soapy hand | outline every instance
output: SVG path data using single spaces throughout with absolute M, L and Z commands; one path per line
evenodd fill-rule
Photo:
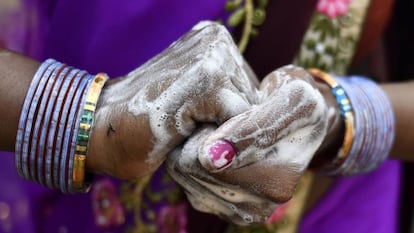
M 328 124 L 328 107 L 310 74 L 298 67 L 290 66 L 285 66 L 269 74 L 260 85 L 259 103 L 251 106 L 249 110 L 228 120 L 217 129 L 213 126 L 209 126 L 192 136 L 181 149 L 177 149 L 167 160 L 169 172 L 185 189 L 188 197 L 194 207 L 202 211 L 217 214 L 237 224 L 242 225 L 266 221 L 278 203 L 283 203 L 291 198 L 299 179 L 326 135 Z
M 249 109 L 252 104 L 258 101 L 257 88 L 259 84 L 255 76 L 239 52 L 231 36 L 225 28 L 217 23 L 201 22 L 167 49 L 137 69 L 123 77 L 111 81 L 103 91 L 96 115 L 95 125 L 92 139 L 97 142 L 92 145 L 92 152 L 99 154 L 100 159 L 87 164 L 97 163 L 95 172 L 122 178 L 136 178 L 153 172 L 165 160 L 166 154 L 172 150 L 194 131 L 197 124 L 206 123 L 220 124 L 232 117 Z

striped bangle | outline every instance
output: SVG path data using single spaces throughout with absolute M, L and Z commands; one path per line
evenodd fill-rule
M 341 175 L 352 175 L 370 172 L 380 166 L 388 156 L 394 143 L 395 133 L 395 118 L 393 109 L 390 101 L 386 93 L 374 82 L 364 77 L 352 76 L 347 78 L 336 78 L 339 83 L 343 86 L 353 104 L 355 116 L 355 135 L 354 142 L 351 148 L 349 159 L 342 165 Z
M 52 117 L 52 124 L 55 124 L 56 130 L 55 134 L 49 134 L 48 143 L 55 141 L 55 145 L 52 149 L 52 151 L 47 151 L 52 155 L 51 168 L 51 172 L 52 182 L 53 188 L 58 188 L 60 172 L 59 165 L 60 167 L 60 162 L 62 146 L 63 138 L 63 133 L 66 127 L 65 122 L 66 122 L 68 109 L 66 108 L 67 104 L 67 100 L 73 97 L 66 95 L 69 91 L 70 88 L 77 84 L 73 81 L 77 71 L 71 67 L 67 67 L 67 74 L 63 78 L 64 82 L 62 85 L 61 90 L 59 90 L 57 100 L 57 106 L 54 108 L 61 109 L 61 111 L 55 111 Z
M 88 190 L 90 179 L 85 182 L 85 160 L 87 152 L 87 147 L 91 131 L 96 104 L 101 90 L 107 78 L 105 74 L 92 75 L 51 59 L 47 59 L 38 69 L 27 92 L 19 121 L 16 139 L 15 154 L 15 162 L 17 170 L 20 176 L 51 188 L 59 188 L 63 192 L 84 192 Z
M 345 133 L 343 141 L 342 146 L 339 150 L 337 155 L 332 163 L 333 164 L 326 165 L 323 169 L 325 173 L 329 174 L 333 174 L 340 173 L 339 168 L 347 159 L 353 143 L 354 135 L 354 115 L 352 106 L 350 101 L 345 91 L 341 85 L 333 78 L 328 74 L 320 70 L 316 69 L 309 69 L 308 71 L 312 74 L 314 78 L 317 78 L 325 82 L 330 88 L 332 93 L 335 97 L 339 107 L 342 119 L 344 123 L 345 129 Z
M 76 77 L 79 79 L 79 85 L 74 96 L 70 106 L 69 118 L 67 124 L 64 139 L 65 153 L 61 155 L 63 155 L 61 167 L 63 174 L 61 178 L 63 183 L 62 182 L 62 186 L 66 191 L 64 192 L 76 192 L 73 183 L 73 177 L 71 171 L 73 171 L 73 163 L 75 151 L 76 144 L 76 140 L 77 132 L 80 120 L 80 115 L 82 104 L 84 101 L 84 97 L 88 87 L 89 79 L 88 80 L 89 75 L 85 72 L 79 72 Z
M 40 66 L 32 80 L 31 85 L 26 95 L 25 101 L 22 108 L 22 113 L 19 120 L 18 129 L 16 139 L 15 153 L 20 156 L 16 156 L 15 163 L 17 170 L 19 175 L 23 177 L 31 177 L 28 166 L 29 160 L 28 156 L 30 132 L 31 128 L 26 127 L 31 122 L 33 117 L 31 113 L 34 115 L 35 110 L 30 110 L 38 104 L 35 103 L 39 100 L 38 94 L 36 94 L 39 89 L 42 91 L 44 86 L 44 81 L 42 78 L 45 74 L 50 66 L 55 60 L 49 59 Z
M 87 153 L 87 149 L 90 135 L 93 124 L 94 116 L 97 102 L 101 91 L 105 83 L 108 78 L 106 74 L 99 73 L 95 76 L 90 85 L 86 98 L 81 115 L 78 135 L 77 133 L 76 149 L 74 157 L 73 173 L 73 184 L 75 188 L 80 190 L 84 190 L 89 187 L 90 179 L 86 179 L 87 182 L 85 184 L 85 162 Z
M 328 164 L 321 168 L 321 173 L 329 175 L 355 175 L 369 172 L 380 166 L 390 153 L 394 141 L 395 133 L 395 120 L 392 106 L 385 92 L 374 82 L 368 79 L 362 77 L 352 76 L 348 78 L 342 78 L 338 77 L 334 79 L 324 72 L 314 69 L 308 71 L 316 77 L 326 82 L 330 87 L 336 99 L 341 110 L 341 116 L 345 123 L 345 134 L 342 147 L 332 164 Z

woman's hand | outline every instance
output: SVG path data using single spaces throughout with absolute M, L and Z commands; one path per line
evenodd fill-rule
M 277 203 L 283 203 L 291 198 L 300 177 L 327 134 L 329 124 L 337 115 L 332 113 L 311 75 L 301 68 L 290 66 L 286 66 L 271 73 L 261 83 L 259 95 L 259 104 L 254 105 L 247 111 L 230 119 L 213 131 L 214 127 L 209 127 L 197 133 L 186 143 L 182 149 L 177 149 L 167 160 L 170 174 L 185 188 L 192 204 L 201 211 L 214 213 L 222 216 L 233 222 L 242 225 L 258 222 L 264 222 L 274 209 Z M 234 152 L 226 145 L 221 150 L 217 148 L 230 143 L 238 153 L 235 157 L 229 156 Z M 221 160 L 228 160 L 216 163 L 217 158 Z M 219 152 L 224 156 L 218 156 L 214 154 Z
M 252 104 L 258 101 L 256 90 L 258 85 L 256 78 L 238 51 L 230 35 L 224 27 L 214 23 L 202 22 L 196 26 L 167 49 L 142 66 L 123 77 L 111 81 L 103 91 L 97 111 L 87 161 L 88 170 L 122 178 L 136 178 L 152 172 L 164 161 L 165 155 L 182 142 L 184 138 L 190 135 L 198 123 L 209 123 L 220 124 L 232 117 L 248 110 Z

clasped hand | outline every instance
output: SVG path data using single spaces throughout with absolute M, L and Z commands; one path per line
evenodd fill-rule
M 264 222 L 277 205 L 290 199 L 300 177 L 325 137 L 327 130 L 328 107 L 312 78 L 305 70 L 294 66 L 285 66 L 269 74 L 260 84 L 234 44 L 230 35 L 224 27 L 214 23 L 202 22 L 160 54 L 127 75 L 111 82 L 103 92 L 96 119 L 96 137 L 105 142 L 104 149 L 96 149 L 102 156 L 102 162 L 97 162 L 98 172 L 122 178 L 140 177 L 157 169 L 162 162 L 166 161 L 169 172 L 176 181 L 183 186 L 192 205 L 199 210 L 217 214 L 231 221 L 242 225 L 258 222 Z M 217 165 L 210 149 L 218 143 L 227 144 L 227 153 L 236 152 Z

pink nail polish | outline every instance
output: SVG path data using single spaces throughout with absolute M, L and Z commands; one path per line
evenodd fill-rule
M 209 150 L 211 161 L 213 165 L 216 169 L 220 169 L 225 167 L 229 165 L 233 160 L 236 154 L 235 150 L 230 142 L 222 140 L 219 140 L 211 146 Z

